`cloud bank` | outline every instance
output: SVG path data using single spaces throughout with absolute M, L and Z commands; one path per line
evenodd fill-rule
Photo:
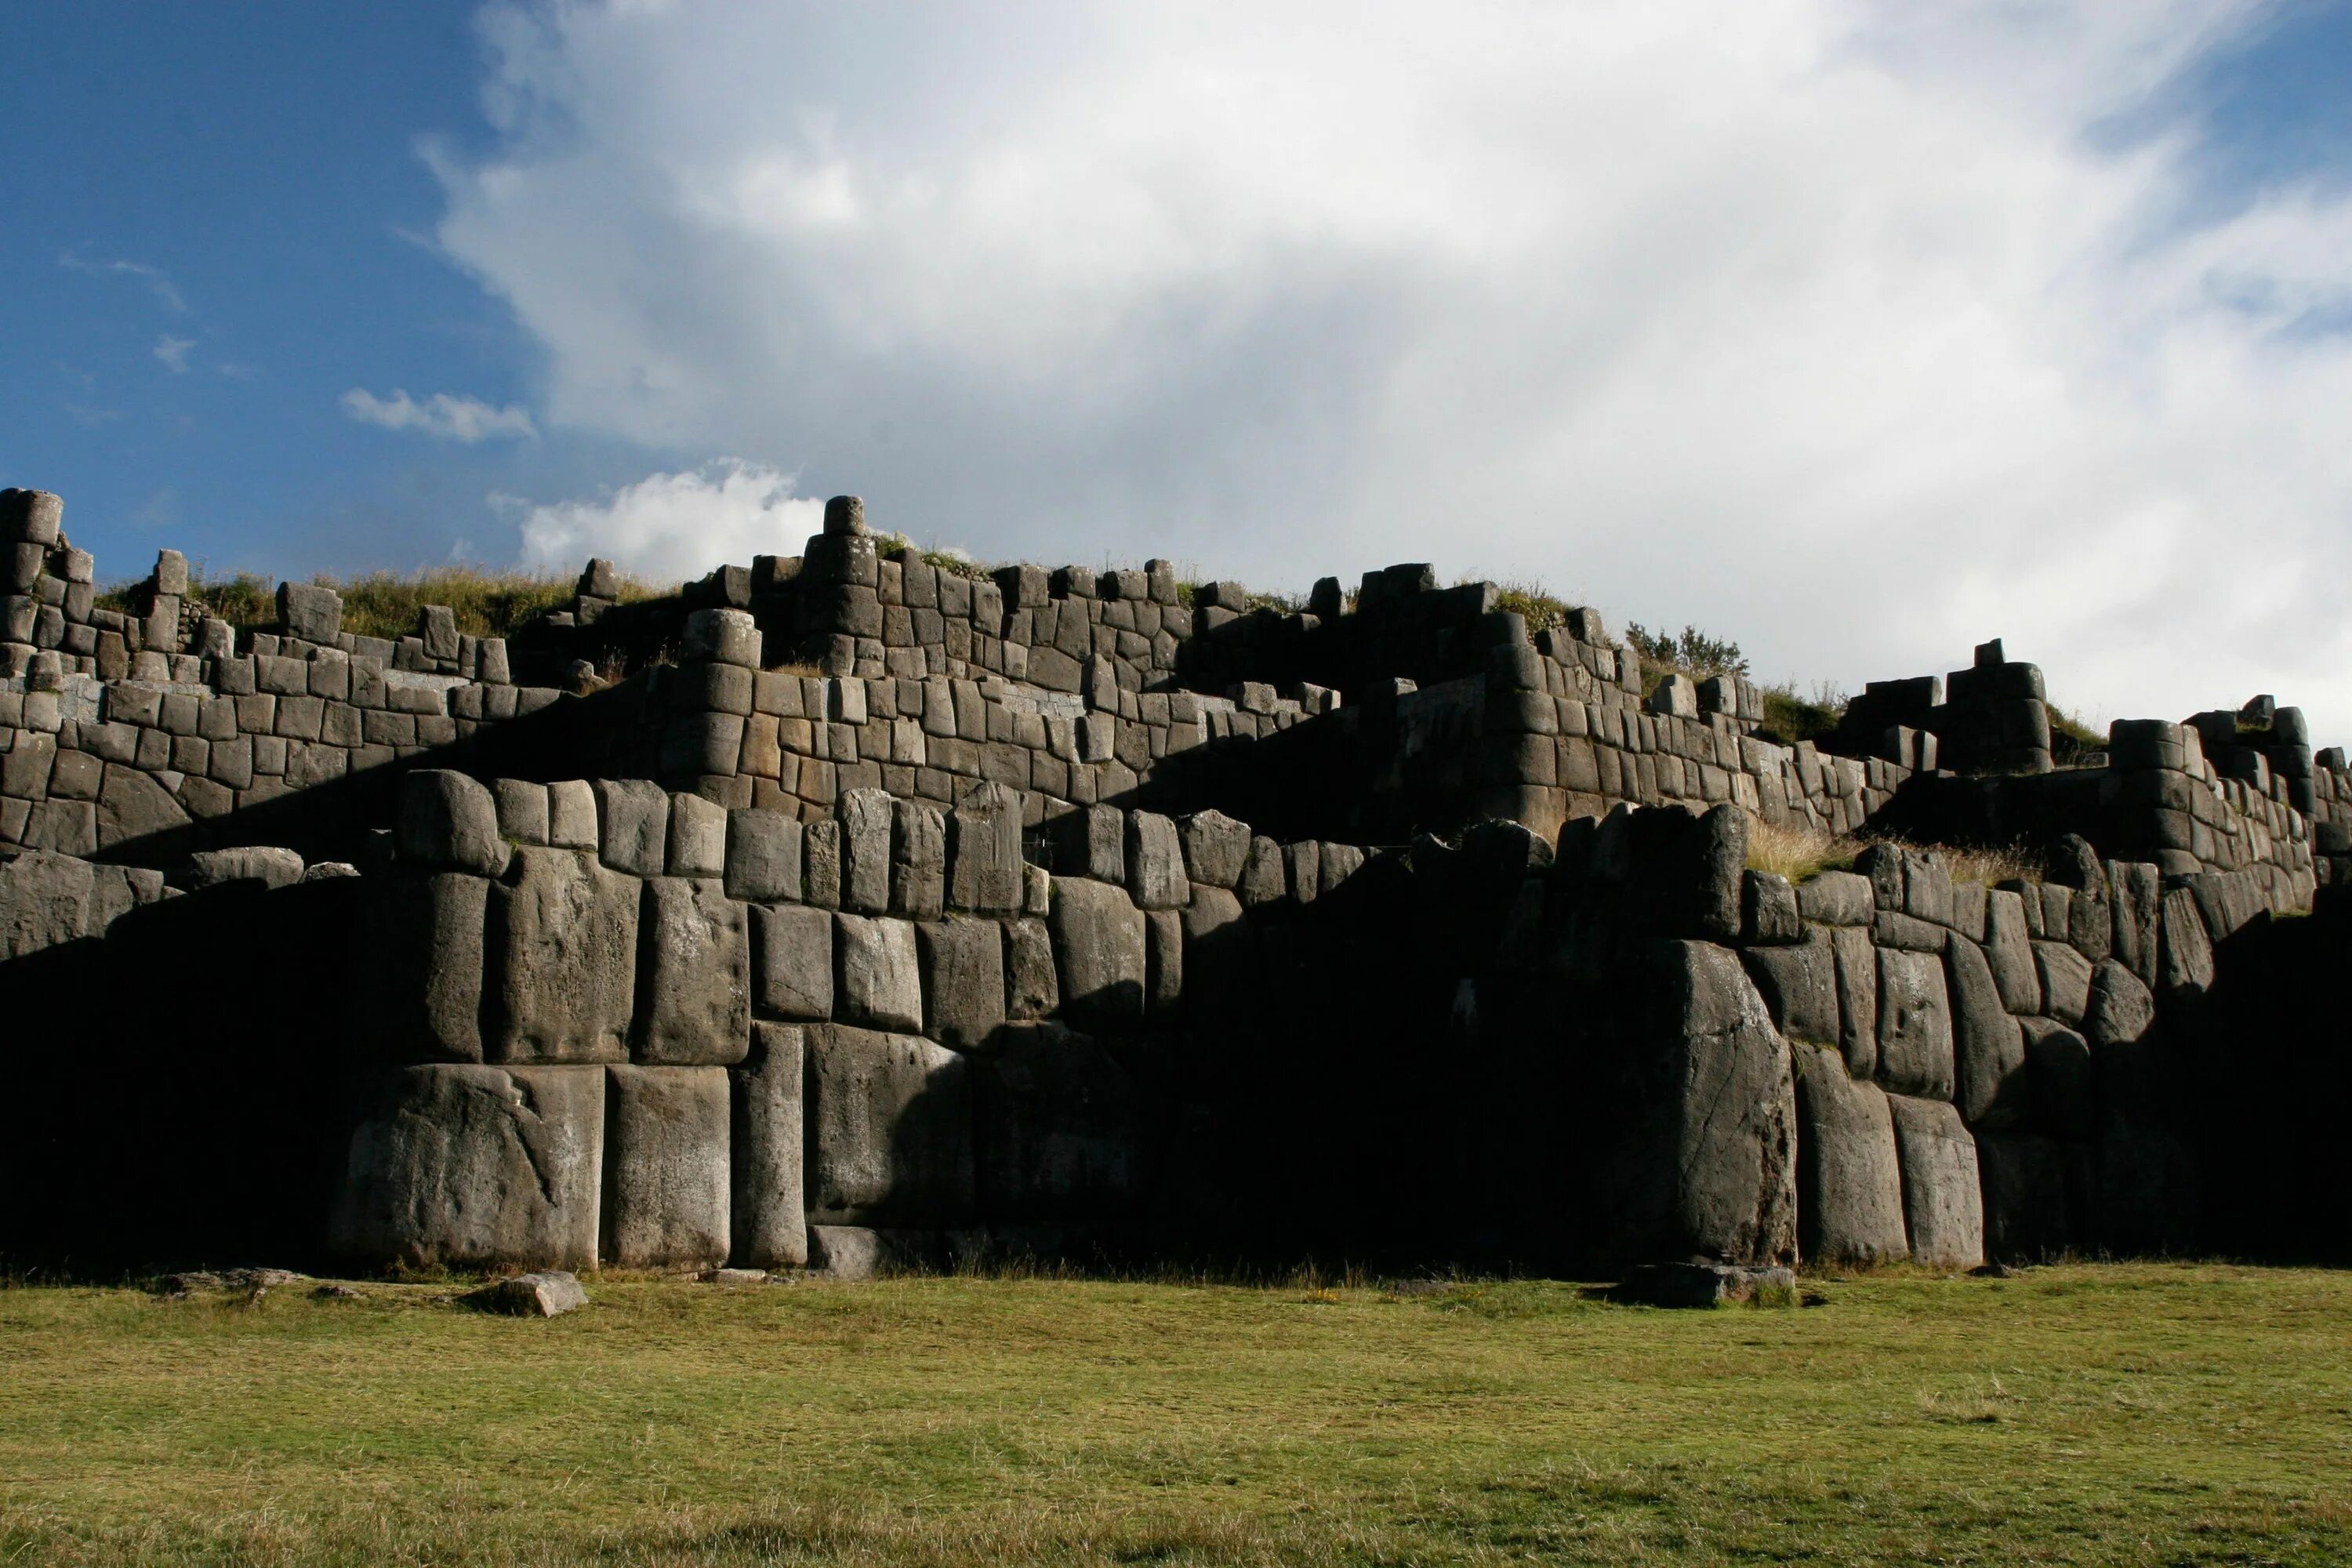
M 525 563 L 535 570 L 560 571 L 579 566 L 591 557 L 606 557 L 652 582 L 676 582 L 700 575 L 720 563 L 747 563 L 755 553 L 797 553 L 803 541 L 822 529 L 823 500 L 795 498 L 791 476 L 762 465 L 726 459 L 697 470 L 656 474 L 598 497 L 546 505 L 506 496 L 495 497 L 499 509 L 512 517 L 520 532 Z
M 676 571 L 742 558 L 747 496 L 793 470 L 813 492 L 858 490 L 879 525 L 964 541 L 984 555 L 1089 561 L 1164 554 L 1275 587 L 1418 558 L 1453 573 L 1529 576 L 1615 614 L 1737 637 L 1764 674 L 1859 679 L 1954 668 L 1987 636 L 2048 668 L 2055 698 L 2099 715 L 2188 712 L 2273 688 L 2352 736 L 2352 628 L 2337 606 L 2352 553 L 2352 445 L 2337 427 L 2352 390 L 2352 207 L 2323 187 L 2266 189 L 2217 206 L 2197 184 L 2196 72 L 2265 17 L 2229 0 L 1875 6 L 1838 0 L 1613 3 L 1045 5 L 872 8 L 582 2 L 488 10 L 489 147 L 473 159 L 438 150 L 445 251 L 509 305 L 543 355 L 542 413 L 552 424 L 676 454 L 664 473 L 603 501 L 608 540 L 641 539 Z M 559 506 L 535 510 L 537 552 L 584 522 Z M 710 452 L 742 453 L 739 468 L 693 469 Z
M 469 445 L 493 438 L 531 438 L 537 432 L 527 409 L 514 404 L 498 408 L 474 397 L 438 393 L 421 400 L 413 400 L 404 390 L 395 389 L 390 399 L 379 398 L 362 388 L 353 388 L 344 394 L 340 403 L 351 419 L 393 430 L 410 430 Z

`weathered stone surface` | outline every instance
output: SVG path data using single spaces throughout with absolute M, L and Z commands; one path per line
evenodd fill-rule
M 837 821 L 824 820 L 806 824 L 803 839 L 804 898 L 811 906 L 831 910 L 841 908 L 843 879 L 841 826 Z
M 1941 959 L 1930 953 L 1880 948 L 1877 957 L 1877 1080 L 1891 1092 L 1948 1100 L 1955 1087 L 1952 1022 Z
M 518 847 L 544 847 L 550 842 L 550 798 L 547 785 L 524 780 L 502 778 L 489 782 L 499 835 Z
M 279 623 L 287 635 L 320 645 L 334 645 L 341 629 L 342 605 L 340 595 L 333 590 L 320 585 L 280 583 L 277 595 Z
M 1624 1303 L 1670 1309 L 1709 1309 L 1739 1304 L 1795 1306 L 1798 1297 L 1795 1271 L 1784 1267 L 1750 1268 L 1727 1265 L 1677 1262 L 1639 1265 L 1626 1270 L 1622 1281 L 1610 1292 L 1611 1299 Z
M 496 878 L 505 870 L 510 848 L 499 832 L 496 804 L 488 788 L 467 774 L 449 770 L 422 770 L 404 777 L 394 834 L 395 849 L 403 861 L 421 867 L 444 868 Z
M 1179 825 L 1186 869 L 1192 882 L 1229 890 L 1238 886 L 1250 858 L 1253 839 L 1248 826 L 1212 809 L 1184 817 Z
M 2088 1005 L 2093 964 L 2068 943 L 2042 940 L 2032 944 L 2044 996 L 2046 1013 L 2071 1026 L 2080 1026 Z
M 2111 959 L 2099 963 L 2094 973 L 2083 1020 L 2083 1032 L 2095 1051 L 2101 1053 L 2141 1040 L 2155 1022 L 2155 999 L 2146 985 L 2127 968 Z
M 2022 897 L 2015 891 L 1995 889 L 1987 893 L 1985 952 L 1987 963 L 2005 1009 L 2015 1016 L 2040 1013 L 2043 1000 L 2039 972 L 2033 958 L 2029 924 Z
M 1807 922 L 1838 926 L 1869 926 L 1876 910 L 1870 879 L 1851 872 L 1825 871 L 1798 885 L 1797 891 L 1801 911 Z
M 1840 1046 L 1842 1038 L 1832 936 L 1828 929 L 1817 928 L 1799 945 L 1747 947 L 1740 952 L 1741 962 L 1769 1008 L 1780 1033 L 1793 1041 Z
M 2155 984 L 2159 951 L 2158 926 L 2160 916 L 2161 896 L 2158 869 L 2150 864 L 2111 862 L 2106 868 L 2113 899 L 2113 955 L 2147 984 Z
M 1133 1197 L 1142 1168 L 1139 1105 L 1131 1079 L 1094 1040 L 1053 1023 L 1007 1029 L 1003 1049 L 989 1058 L 977 1078 L 975 1110 L 981 1147 L 984 1150 L 982 1195 L 992 1220 L 1072 1219 L 1113 1215 Z
M 547 785 L 549 846 L 597 852 L 600 843 L 599 813 L 596 794 L 586 780 L 568 780 Z
M 947 1247 L 943 1237 L 936 1230 L 814 1225 L 808 1227 L 811 1269 L 824 1278 L 835 1281 L 859 1281 L 896 1275 L 913 1275 L 934 1271 L 946 1262 Z
M 2095 1066 L 2089 1044 L 2082 1036 L 2052 1019 L 2025 1019 L 2023 1026 L 2033 1130 L 2070 1140 L 2085 1141 L 2095 1135 L 2098 1120 Z
M 639 932 L 634 1057 L 642 1063 L 677 1066 L 727 1066 L 742 1060 L 749 1048 L 751 976 L 749 923 L 745 906 L 727 898 L 719 879 L 657 877 L 645 881 Z
M 1771 873 L 1750 870 L 1744 877 L 1742 888 L 1742 940 L 1748 943 L 1785 943 L 1801 941 L 1805 933 L 1795 893 L 1786 878 Z
M 1624 1037 L 1612 1055 L 1623 1116 L 1613 1156 L 1604 1160 L 1604 1209 L 1614 1246 L 1626 1256 L 1710 1258 L 1748 1263 L 1787 1261 L 1796 1247 L 1795 1105 L 1790 1052 L 1733 953 L 1707 943 L 1664 941 L 1643 944 L 1626 967 Z
M 848 791 L 842 798 L 840 816 L 843 857 L 841 908 L 861 914 L 882 914 L 889 909 L 890 859 L 894 810 L 892 797 L 877 788 Z
M 1811 1260 L 1866 1263 L 1907 1257 L 1902 1177 L 1886 1095 L 1874 1083 L 1853 1081 L 1838 1054 L 1809 1047 L 1795 1051 L 1799 1239 L 1802 1256 Z
M 1260 836 L 1253 837 L 1243 874 L 1237 885 L 1238 897 L 1244 907 L 1255 908 L 1277 901 L 1286 896 L 1287 889 L 1284 854 L 1281 846 L 1270 837 Z
M 1958 934 L 1951 939 L 1945 959 L 1954 1039 L 1955 1100 L 1970 1126 L 2006 1127 L 2021 1125 L 2027 1110 L 2023 1035 L 2017 1017 L 2007 1009 L 1982 948 Z
M 604 1068 L 431 1065 L 395 1069 L 382 1079 L 346 1149 L 331 1232 L 331 1249 L 337 1258 L 370 1269 L 395 1263 L 414 1268 L 545 1266 L 582 1270 L 597 1267 L 604 1104 Z
M 248 880 L 272 889 L 294 886 L 301 880 L 306 868 L 301 855 L 289 848 L 263 846 L 243 846 L 194 853 L 174 880 L 186 890 L 196 891 Z
M 9 860 L 0 860 L 0 958 L 14 958 L 79 938 L 85 933 L 94 887 L 93 869 L 89 860 L 34 849 Z
M 1060 820 L 1056 863 L 1066 875 L 1122 884 L 1126 881 L 1127 815 L 1114 805 L 1096 805 L 1070 814 Z
M 728 813 L 725 881 L 728 896 L 751 903 L 799 902 L 803 894 L 803 826 L 797 818 L 772 809 L 748 809 Z
M 698 795 L 680 792 L 671 795 L 666 855 L 667 872 L 673 877 L 698 879 L 722 878 L 726 869 L 729 812 L 722 806 Z
M 1986 1252 L 1998 1261 L 2030 1260 L 2068 1250 L 2076 1245 L 2078 1199 L 2073 1191 L 2066 1155 L 2056 1141 L 2034 1134 L 1990 1132 L 1978 1140 L 1977 1149 L 1982 1197 Z
M 732 1194 L 730 1229 L 734 1262 L 757 1270 L 799 1267 L 809 1260 L 803 1178 L 804 1031 L 793 1026 L 754 1023 L 752 1051 L 743 1065 L 732 1069 Z
M 1129 891 L 1138 908 L 1147 910 L 1178 910 L 1190 900 L 1191 886 L 1175 823 L 1162 815 L 1139 811 L 1129 814 L 1125 855 Z
M 625 1058 L 635 1006 L 640 883 L 603 868 L 587 851 L 524 847 L 516 850 L 508 878 L 489 889 L 485 942 L 486 1057 L 499 1062 L 612 1061 Z
M 1019 909 L 1024 889 L 1021 838 L 1022 804 L 1019 793 L 1002 784 L 986 783 L 969 792 L 949 816 L 950 883 L 947 902 L 957 909 L 999 911 Z
M 976 1186 L 968 1058 L 918 1037 L 880 1033 L 839 1026 L 808 1027 L 809 1213 L 815 1224 L 906 1222 L 952 1224 L 971 1209 Z
M 829 910 L 797 905 L 753 906 L 751 911 L 754 964 L 754 1009 L 761 1016 L 795 1020 L 824 1021 L 831 1016 L 835 999 L 834 916 Z
M 1015 1021 L 1033 1021 L 1046 1018 L 1057 1009 L 1060 997 L 1050 934 L 1044 920 L 1026 919 L 1010 921 L 1004 925 L 1007 1006 L 1007 1018 Z
M 97 840 L 101 850 L 176 831 L 186 826 L 192 819 L 184 806 L 151 775 L 135 768 L 118 764 L 109 766 L 97 798 Z
M 480 1023 L 488 881 L 462 872 L 406 872 L 363 879 L 352 965 L 360 984 L 354 987 L 352 1023 L 355 1032 L 396 1061 L 479 1061 L 482 1055 Z
M 604 1257 L 606 1266 L 625 1268 L 679 1268 L 724 1263 L 730 1249 L 730 1075 L 721 1068 L 620 1065 L 608 1068 L 610 1096 L 606 1117 L 604 1233 Z
M 947 892 L 947 831 L 945 819 L 937 808 L 921 801 L 898 800 L 894 802 L 894 823 L 891 860 L 891 908 L 893 912 L 914 920 L 934 920 L 944 910 Z
M 464 1301 L 477 1310 L 501 1315 L 551 1318 L 584 1307 L 590 1300 L 576 1276 L 567 1271 L 541 1270 L 497 1279 L 462 1298 Z
M 1239 1019 L 1258 1004 L 1259 989 L 1254 937 L 1235 894 L 1222 888 L 1196 884 L 1191 902 L 1181 913 L 1183 982 L 1189 1005 L 1197 1017 Z
M 1850 1075 L 1859 1079 L 1874 1077 L 1878 1064 L 1877 1021 L 1879 1004 L 1876 952 L 1867 925 L 1833 927 L 1832 935 L 1840 1020 L 1839 1043 Z
M 604 864 L 615 870 L 644 878 L 662 876 L 667 861 L 669 798 L 655 782 L 641 779 L 598 780 L 593 782 L 598 814 L 598 835 Z
M 1147 974 L 1146 919 L 1120 886 L 1085 879 L 1055 877 L 1048 919 L 1064 1006 L 1079 1017 L 1108 1023 L 1139 1019 L 1143 1016 Z
M 1976 1144 L 1955 1106 L 1939 1100 L 1894 1096 L 1888 1098 L 1901 1166 L 1903 1206 L 1913 1260 L 1931 1268 L 1970 1268 L 1984 1261 L 1984 1225 Z
M 2212 941 L 2194 895 L 2184 887 L 2165 891 L 2161 902 L 2158 984 L 2168 994 L 2200 994 L 2211 985 L 2215 973 Z
M 1148 1016 L 1163 1017 L 1172 1015 L 1181 1003 L 1184 986 L 1184 955 L 1181 915 L 1174 910 L 1147 910 L 1146 915 L 1146 964 L 1145 1011 Z
M 835 939 L 839 980 L 835 1004 L 843 1019 L 885 1030 L 920 1031 L 923 1020 L 920 971 L 914 926 L 905 921 L 845 914 L 836 916 Z
M 924 1026 L 926 1034 L 954 1048 L 975 1049 L 988 1046 L 1007 1020 L 1003 932 L 992 920 L 950 917 L 943 921 L 922 923 L 916 928 L 923 975 Z

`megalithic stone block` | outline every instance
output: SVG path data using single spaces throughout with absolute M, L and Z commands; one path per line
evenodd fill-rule
M 953 908 L 989 911 L 1014 910 L 1020 907 L 1023 892 L 1022 796 L 1008 786 L 988 782 L 971 791 L 956 806 L 949 818 L 950 882 L 948 903 Z
M 1877 953 L 1878 1025 L 1878 1081 L 1890 1091 L 1948 1100 L 1954 1086 L 1952 1025 L 1942 962 L 1937 954 L 1882 947 Z
M 1852 1080 L 1839 1054 L 1810 1047 L 1795 1050 L 1798 1144 L 1799 1238 L 1804 1258 L 1820 1262 L 1864 1263 L 1902 1259 L 1908 1255 L 1902 1181 L 1895 1134 L 1886 1095 L 1875 1084 Z
M 1064 1008 L 1078 1017 L 1108 1025 L 1140 1020 L 1144 1011 L 1147 973 L 1146 919 L 1121 886 L 1087 879 L 1054 878 L 1047 925 L 1052 937 Z
M 1901 1165 L 1904 1208 L 1913 1259 L 1930 1268 L 1972 1268 L 1984 1261 L 1984 1216 L 1976 1143 L 1955 1107 L 1944 1101 L 1890 1095 L 1889 1100 Z
M 809 1258 L 803 1177 L 805 1050 L 803 1031 L 796 1026 L 761 1023 L 753 1025 L 753 1048 L 745 1063 L 732 1070 L 732 1202 L 730 1221 L 735 1265 L 767 1269 L 803 1267 Z
M 1955 1098 L 1969 1125 L 1994 1127 L 2022 1126 L 2028 1111 L 2023 1033 L 2017 1017 L 2007 1009 L 1982 948 L 1957 933 L 1949 939 L 1945 959 L 1954 1039 Z
M 329 1234 L 332 1255 L 357 1267 L 593 1268 L 597 1267 L 605 1089 L 603 1068 L 425 1065 L 391 1070 L 379 1078 L 347 1147 Z
M 625 1059 L 635 1007 L 641 883 L 603 868 L 588 851 L 521 847 L 507 879 L 490 889 L 485 944 L 486 1057 L 499 1062 L 566 1061 L 600 1062 Z
M 1099 1044 L 1058 1024 L 1045 1023 L 1007 1030 L 1003 1048 L 975 1066 L 975 1114 L 985 1157 L 982 1191 L 991 1220 L 1040 1222 L 1111 1218 L 1130 1202 L 1139 1188 L 1143 1162 L 1141 1101 L 1133 1082 Z
M 480 1061 L 483 1052 L 481 1024 L 485 929 L 489 882 L 482 878 L 458 872 L 397 870 L 366 879 L 354 934 L 352 1027 L 393 1061 Z
M 835 999 L 834 914 L 828 910 L 798 905 L 756 906 L 751 909 L 754 962 L 754 1011 L 770 1017 L 822 1022 L 831 1016 Z
M 727 898 L 719 880 L 658 877 L 645 881 L 638 937 L 638 973 L 633 1054 L 639 1062 L 667 1065 L 728 1065 L 740 1061 L 748 1051 L 751 1003 L 749 923 L 745 906 Z
M 976 1186 L 968 1058 L 921 1037 L 833 1025 L 808 1026 L 808 1203 L 811 1220 L 818 1224 L 956 1224 L 971 1214 Z
M 941 812 L 925 801 L 894 800 L 890 875 L 890 902 L 893 912 L 916 920 L 935 920 L 945 910 L 947 890 L 947 830 Z
M 500 831 L 495 801 L 488 788 L 467 775 L 449 770 L 423 770 L 404 776 L 394 835 L 395 849 L 404 862 L 421 867 L 451 868 L 495 878 L 505 870 L 509 848 Z
M 730 1251 L 730 1209 L 731 1197 L 730 1082 L 725 1068 L 707 1067 L 648 1067 L 625 1065 L 608 1068 L 603 1254 L 606 1266 L 625 1268 L 675 1268 L 722 1264 Z
M 888 911 L 890 898 L 890 868 L 894 804 L 889 794 L 877 788 L 848 791 L 842 798 L 840 818 L 842 844 L 842 908 L 859 914 L 881 914 Z
M 981 1048 L 991 1043 L 1006 1020 L 1006 986 L 1003 962 L 1004 937 L 997 921 L 951 916 L 944 921 L 924 922 L 916 928 L 923 971 L 924 1027 L 927 1035 L 961 1050 Z
M 1796 1111 L 1790 1053 L 1733 953 L 1704 942 L 1660 940 L 1637 944 L 1620 964 L 1617 995 L 1622 999 L 1605 1060 L 1612 1078 L 1596 1088 L 1607 1101 L 1614 1144 L 1603 1160 L 1602 1209 L 1610 1247 L 1628 1258 L 1698 1258 L 1745 1264 L 1787 1263 L 1797 1252 Z

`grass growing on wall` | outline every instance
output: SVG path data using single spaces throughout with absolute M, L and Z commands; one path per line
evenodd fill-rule
M 475 566 L 445 566 L 403 574 L 382 571 L 344 578 L 320 574 L 308 581 L 336 590 L 343 599 L 342 629 L 357 636 L 395 638 L 415 633 L 420 609 L 431 604 L 452 608 L 462 634 L 505 637 L 546 613 L 570 606 L 578 578 L 576 574 L 554 575 Z M 247 572 L 215 580 L 192 570 L 189 596 L 236 627 L 241 636 L 277 626 L 276 583 Z M 620 602 L 634 602 L 677 593 L 676 584 L 659 585 L 625 577 L 620 583 Z M 120 584 L 100 596 L 99 604 L 130 611 L 135 584 Z
M 1747 868 L 1781 875 L 1792 882 L 1801 882 L 1828 870 L 1848 870 L 1865 847 L 1875 842 L 1900 842 L 1876 835 L 1849 836 L 1792 824 L 1774 824 L 1750 819 Z M 1993 886 L 2005 880 L 2042 881 L 2046 868 L 2041 852 L 2021 843 L 1998 847 L 1934 846 L 1929 847 L 1955 880 Z
M 1559 1283 L 1470 1283 L 1423 1295 L 1321 1279 L 1256 1289 L 1211 1284 L 952 1279 L 788 1288 L 603 1282 L 590 1309 L 551 1321 L 481 1318 L 454 1308 L 448 1286 L 365 1286 L 357 1300 L 313 1300 L 298 1289 L 167 1302 L 129 1290 L 0 1290 L 0 1562 L 115 1563 L 887 1564 L 2119 1563 L 2337 1563 L 2352 1556 L 2352 1468 L 2343 1462 L 2352 1390 L 2352 1275 L 2177 1264 L 2037 1268 L 2011 1279 L 1933 1279 L 1904 1269 L 1805 1281 L 1817 1308 L 1677 1312 L 1611 1306 Z

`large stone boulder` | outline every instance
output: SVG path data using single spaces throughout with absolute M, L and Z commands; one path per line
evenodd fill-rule
M 1808 931 L 1803 942 L 1791 945 L 1756 946 L 1741 949 L 1740 958 L 1780 1030 L 1790 1040 L 1839 1046 L 1841 1032 L 1833 939 L 1829 929 L 1816 927 Z
M 90 861 L 42 850 L 30 850 L 11 860 L 0 860 L 0 958 L 15 958 L 84 936 L 93 895 L 94 875 Z
M 383 1055 L 397 1061 L 480 1061 L 484 939 L 489 881 L 461 873 L 399 871 L 363 879 L 360 913 L 353 929 L 351 1027 Z
M 535 1267 L 588 1269 L 597 1267 L 605 1082 L 602 1068 L 426 1065 L 394 1069 L 379 1079 L 347 1146 L 331 1223 L 331 1250 L 341 1259 L 369 1269 L 397 1263 L 413 1268 Z
M 1952 936 L 1945 958 L 1954 1036 L 1955 1100 L 1970 1126 L 2004 1127 L 2022 1125 L 2029 1110 L 2023 1031 L 2017 1016 L 2008 1009 L 1983 950 L 1964 937 Z
M 2081 1194 L 2067 1146 L 2042 1135 L 2024 1133 L 1987 1133 L 1977 1141 L 1986 1251 L 2000 1261 L 2031 1260 L 2068 1251 L 2078 1244 Z
M 495 1062 L 624 1060 L 635 1006 L 640 883 L 601 867 L 592 854 L 572 849 L 518 847 L 507 879 L 489 888 L 485 941 L 485 1055 Z
M 975 1190 L 971 1083 L 968 1058 L 919 1037 L 883 1033 L 835 1025 L 808 1027 L 808 1200 L 811 1221 L 819 1224 L 954 1224 L 970 1213 Z
M 1733 953 L 1704 942 L 1656 940 L 1633 949 L 1614 984 L 1619 1010 L 1598 1066 L 1615 1076 L 1603 1089 L 1617 1139 L 1602 1163 L 1603 1209 L 1612 1247 L 1622 1257 L 1652 1259 L 1703 1259 L 1749 1264 L 1787 1262 L 1796 1254 L 1795 1100 L 1790 1052 Z
M 992 781 L 973 788 L 956 805 L 948 819 L 949 879 L 948 902 L 952 908 L 994 911 L 1017 910 L 1023 893 L 1022 801 L 1018 792 Z
M 1002 1049 L 981 1070 L 976 1088 L 976 1113 L 982 1160 L 982 1193 L 992 1221 L 1099 1218 L 1114 1214 L 1132 1198 L 1140 1179 L 1142 1154 L 1139 1098 L 1129 1078 L 1094 1040 L 1051 1023 L 1006 1030 Z
M 610 1081 L 605 1156 L 604 1262 L 622 1268 L 688 1268 L 723 1264 L 730 1249 L 730 1188 L 729 1075 L 722 1068 L 615 1066 L 606 1069 Z
M 1060 978 L 1063 1006 L 1076 1018 L 1110 1026 L 1139 1020 L 1143 1014 L 1147 974 L 1146 917 L 1118 884 L 1057 876 L 1053 880 L 1048 924 Z
M 1889 1092 L 1942 1099 L 1952 1096 L 1955 1077 L 1951 1015 L 1941 959 L 1935 953 L 1881 947 L 1877 953 L 1877 1079 Z
M 658 877 L 646 880 L 638 941 L 639 964 L 635 1044 L 635 1059 L 651 1064 L 724 1066 L 742 1060 L 749 1049 L 751 973 L 748 918 L 745 906 L 727 898 L 719 879 Z
M 393 841 L 402 861 L 415 866 L 450 868 L 495 878 L 506 869 L 509 847 L 499 830 L 495 800 L 488 787 L 465 773 L 448 770 L 422 770 L 404 776 Z
M 730 1226 L 736 1265 L 762 1269 L 801 1267 L 809 1260 L 803 1177 L 805 1047 L 802 1027 L 758 1022 L 753 1026 L 753 1049 L 745 1063 L 732 1070 L 732 1198 Z
M 1984 1262 L 1984 1221 L 1976 1144 L 1955 1106 L 1943 1101 L 1896 1096 L 1889 1099 L 1901 1168 L 1903 1204 L 1913 1260 L 1933 1268 L 1967 1269 Z
M 915 926 L 905 921 L 845 914 L 835 916 L 839 982 L 836 1008 L 843 1019 L 887 1030 L 919 1031 L 923 1024 L 923 997 Z
M 826 910 L 797 905 L 763 906 L 751 906 L 755 1012 L 764 1016 L 795 1020 L 824 1021 L 832 1016 L 835 994 L 834 931 L 835 916 Z
M 1797 1181 L 1800 1246 L 1806 1259 L 1823 1262 L 1868 1263 L 1900 1259 L 1907 1256 L 1902 1178 L 1886 1094 L 1874 1083 L 1852 1080 L 1839 1054 L 1811 1047 L 1796 1047 Z
M 951 917 L 916 927 L 922 968 L 925 1033 L 960 1050 L 987 1047 L 1007 1018 L 1003 927 L 993 920 Z

